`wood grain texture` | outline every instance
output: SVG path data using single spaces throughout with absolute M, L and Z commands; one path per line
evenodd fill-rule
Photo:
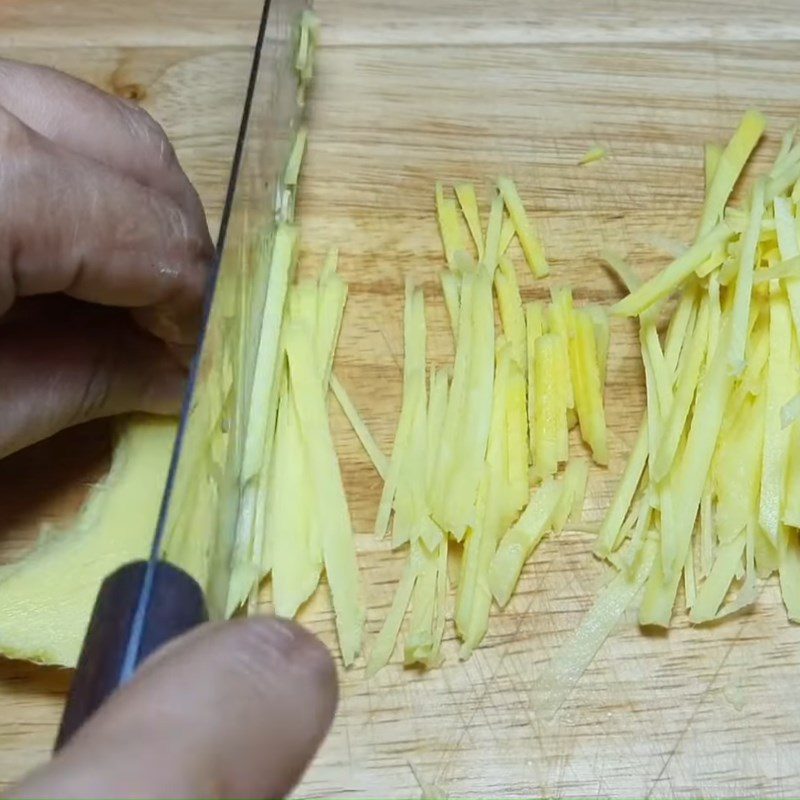
M 310 143 L 299 203 L 307 269 L 318 265 L 327 246 L 338 245 L 350 296 L 335 369 L 382 446 L 389 452 L 401 401 L 402 279 L 412 273 L 426 289 L 432 363 L 450 359 L 452 345 L 436 274 L 443 264 L 433 214 L 433 180 L 473 179 L 487 199 L 491 181 L 506 172 L 516 178 L 554 264 L 551 283 L 570 282 L 578 302 L 616 300 L 621 290 L 598 262 L 605 245 L 627 252 L 642 275 L 652 274 L 666 259 L 647 243 L 651 233 L 687 240 L 695 229 L 702 188 L 702 143 L 725 138 L 746 106 L 758 105 L 773 124 L 755 162 L 764 165 L 800 106 L 800 12 L 795 1 L 582 0 L 558 5 L 544 0 L 427 0 L 317 0 L 323 40 L 310 107 Z M 337 723 L 297 795 L 314 796 L 791 796 L 800 794 L 798 661 L 800 630 L 787 622 L 774 582 L 766 586 L 753 613 L 713 627 L 692 629 L 681 614 L 668 636 L 643 636 L 631 613 L 603 649 L 554 721 L 541 720 L 536 713 L 537 676 L 580 621 L 607 571 L 589 555 L 591 535 L 568 532 L 538 550 L 505 614 L 494 614 L 484 646 L 466 663 L 458 664 L 451 632 L 445 645 L 447 665 L 427 674 L 405 670 L 396 662 L 368 681 L 361 665 L 342 674 L 342 701 Z M 140 97 L 169 132 L 215 223 L 221 209 L 258 3 L 176 0 L 168 5 L 90 0 L 80 4 L 10 0 L 0 12 L 5 54 L 54 64 L 114 91 Z M 9 662 L 0 665 L 0 781 L 7 782 L 47 756 L 68 677 L 64 674 Z M 27 481 L 26 502 L 7 527 L 6 556 L 20 551 L 38 516 L 65 513 L 103 462 L 102 438 L 84 430 L 85 458 L 57 442 L 2 469 L 3 496 L 16 503 L 15 481 Z M 381 484 L 334 403 L 332 413 L 369 598 L 368 633 L 376 633 L 388 607 L 403 558 L 370 536 Z M 634 329 L 628 322 L 614 322 L 607 399 L 612 459 L 609 471 L 593 469 L 585 518 L 599 521 L 639 422 L 644 387 Z M 335 633 L 324 588 L 304 612 L 304 620 L 332 645 Z M 550 283 L 534 282 L 515 253 L 524 297 L 544 297 Z M 70 480 L 52 481 L 35 467 L 52 456 Z M 577 160 L 595 144 L 608 149 L 606 160 L 580 168 Z

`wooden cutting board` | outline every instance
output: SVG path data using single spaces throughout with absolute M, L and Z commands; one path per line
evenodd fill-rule
M 410 273 L 426 288 L 431 363 L 446 363 L 452 348 L 436 274 L 443 264 L 433 214 L 433 181 L 470 179 L 480 187 L 484 202 L 497 175 L 513 175 L 536 222 L 554 267 L 551 282 L 534 282 L 517 257 L 524 298 L 545 297 L 551 284 L 572 283 L 577 301 L 609 303 L 621 293 L 597 258 L 604 246 L 626 252 L 644 277 L 666 261 L 650 242 L 652 234 L 685 241 L 692 235 L 701 199 L 703 142 L 724 140 L 745 108 L 758 105 L 773 123 L 756 161 L 763 166 L 800 106 L 800 11 L 795 0 L 694 0 L 507 0 L 367 0 L 318 0 L 323 40 L 310 108 L 310 144 L 299 202 L 308 269 L 316 268 L 326 247 L 338 246 L 351 293 L 335 368 L 382 446 L 389 452 L 401 393 L 403 279 Z M 484 646 L 464 664 L 449 633 L 444 668 L 424 674 L 393 664 L 368 681 L 361 665 L 341 674 L 342 700 L 336 725 L 299 791 L 298 796 L 779 796 L 800 794 L 798 655 L 800 630 L 788 623 L 773 581 L 766 585 L 754 612 L 711 628 L 693 629 L 679 613 L 668 636 L 643 636 L 632 612 L 609 640 L 553 722 L 538 718 L 534 698 L 537 679 L 554 650 L 570 637 L 607 573 L 590 555 L 592 535 L 573 531 L 540 546 L 505 614 L 494 614 Z M 9 0 L 0 11 L 4 55 L 55 65 L 144 104 L 166 128 L 217 225 L 260 2 L 197 0 L 128 3 Z M 3 559 L 21 553 L 40 519 L 67 515 L 104 464 L 106 441 L 103 425 L 73 431 L 0 465 Z M 0 783 L 6 784 L 47 757 L 69 675 L 63 672 L 3 661 L 0 666 Z M 403 561 L 370 535 L 381 484 L 336 406 L 332 414 L 369 597 L 368 633 L 378 631 Z M 633 325 L 615 321 L 607 393 L 612 458 L 610 470 L 593 469 L 585 519 L 599 522 L 639 422 L 644 386 Z M 333 645 L 333 629 L 324 590 L 304 613 L 305 622 Z M 593 145 L 607 148 L 607 159 L 582 168 L 577 161 Z

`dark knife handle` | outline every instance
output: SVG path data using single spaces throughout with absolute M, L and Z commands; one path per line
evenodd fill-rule
M 147 569 L 147 561 L 138 561 L 124 565 L 105 579 L 98 593 L 61 722 L 54 749 L 60 749 L 75 732 L 127 678 L 131 667 L 135 667 L 154 651 L 172 639 L 207 620 L 208 616 L 203 593 L 197 581 L 182 569 L 162 560 L 155 565 L 147 610 L 143 617 L 140 633 L 134 634 L 140 639 L 131 665 L 129 650 L 134 631 L 134 624 Z

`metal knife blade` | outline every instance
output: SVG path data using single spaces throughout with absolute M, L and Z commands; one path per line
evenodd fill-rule
M 279 309 L 278 294 L 268 298 L 270 255 L 278 220 L 287 214 L 283 174 L 300 120 L 302 99 L 296 67 L 297 38 L 306 6 L 304 0 L 265 0 L 259 28 L 206 304 L 200 344 L 191 371 L 148 561 L 129 562 L 107 577 L 98 593 L 57 737 L 55 749 L 61 748 L 116 688 L 127 682 L 143 659 L 170 640 L 211 617 L 220 618 L 226 614 L 242 492 L 244 452 L 263 451 L 263 430 L 251 439 L 246 451 L 251 400 L 271 390 L 260 383 L 276 380 L 264 367 L 257 373 L 264 378 L 257 386 L 254 380 L 257 351 L 276 325 L 262 326 L 265 307 Z M 269 340 L 269 351 L 274 354 L 276 342 Z M 247 486 L 251 490 L 254 475 L 250 474 Z
M 268 252 L 283 191 L 282 177 L 302 112 L 294 59 L 300 20 L 309 3 L 304 0 L 265 0 L 259 27 L 222 220 L 198 353 L 193 363 L 149 559 L 149 575 L 160 560 L 172 561 L 195 577 L 204 591 L 210 616 L 221 619 L 225 612 L 241 488 L 240 477 L 258 335 L 268 287 Z M 136 617 L 144 618 L 151 599 L 152 581 L 146 574 Z M 131 654 L 138 645 L 132 636 Z
M 150 556 L 151 565 L 161 560 L 175 561 L 197 578 L 205 593 L 211 618 L 224 616 L 231 572 L 230 565 L 240 498 L 240 476 L 259 330 L 266 297 L 270 246 L 283 194 L 283 173 L 302 113 L 294 60 L 300 19 L 309 5 L 303 0 L 265 0 L 217 245 L 217 253 L 198 354 L 193 363 Z M 150 587 L 145 579 L 140 606 L 146 611 Z M 192 564 L 181 563 L 184 552 L 192 552 Z M 194 539 L 191 547 L 180 546 L 189 536 Z

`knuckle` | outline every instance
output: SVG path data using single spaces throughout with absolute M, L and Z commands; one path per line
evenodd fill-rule
M 126 122 L 133 136 L 140 141 L 152 158 L 162 166 L 171 166 L 176 163 L 177 159 L 175 152 L 162 126 L 144 109 L 140 106 L 125 102 L 125 108 Z
M 191 213 L 177 203 L 161 201 L 162 223 L 165 227 L 168 240 L 176 243 L 180 251 L 181 259 L 188 266 L 193 266 L 199 263 L 207 263 L 213 255 L 213 247 L 203 215 Z
M 17 152 L 23 152 L 29 149 L 32 145 L 32 137 L 30 129 L 15 116 L 4 108 L 0 106 L 0 146 L 5 154 Z
M 73 421 L 90 420 L 103 415 L 109 404 L 112 394 L 112 377 L 114 373 L 114 353 L 119 343 L 119 337 L 113 334 L 108 338 L 97 340 L 93 346 L 94 354 L 89 363 L 89 369 L 80 402 L 77 408 L 77 418 Z M 86 342 L 87 348 L 92 347 L 90 343 Z
M 109 403 L 111 391 L 111 379 L 108 366 L 104 358 L 98 357 L 91 363 L 86 374 L 82 376 L 83 381 L 78 390 L 79 394 L 71 414 L 67 417 L 65 427 L 91 420 L 104 416 Z

